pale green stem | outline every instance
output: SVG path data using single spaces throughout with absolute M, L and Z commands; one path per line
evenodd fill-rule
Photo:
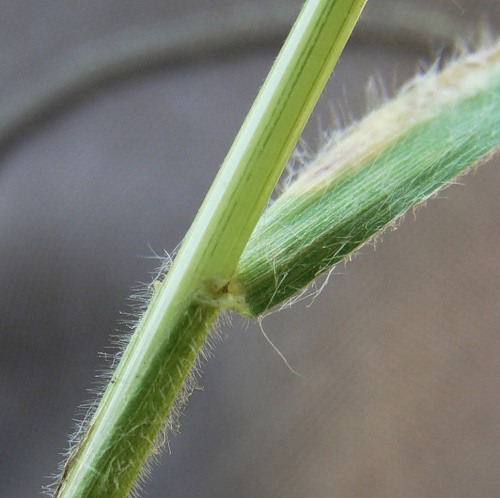
M 238 303 L 238 287 L 228 285 L 245 246 L 316 102 L 349 36 L 366 0 L 309 0 L 305 5 L 224 162 L 192 226 L 166 279 L 158 288 L 150 306 L 141 320 L 105 393 L 81 440 L 71 454 L 58 485 L 56 497 L 117 498 L 127 496 L 152 448 L 155 440 L 191 368 L 221 305 L 227 300 Z

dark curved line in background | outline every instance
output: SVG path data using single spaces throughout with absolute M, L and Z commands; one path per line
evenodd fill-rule
M 239 10 L 225 14 L 223 18 L 208 14 L 203 14 L 152 27 L 146 31 L 126 32 L 116 34 L 79 47 L 71 53 L 61 55 L 46 65 L 43 73 L 12 91 L 0 106 L 0 154 L 5 152 L 28 132 L 34 131 L 46 119 L 85 99 L 98 90 L 135 75 L 175 65 L 212 57 L 239 55 L 244 51 L 275 47 L 283 41 L 297 14 L 296 10 L 277 5 L 273 8 L 248 8 L 243 12 Z M 353 41 L 385 43 L 427 52 L 433 46 L 449 49 L 452 44 L 453 33 L 460 32 L 460 27 L 453 25 L 446 29 L 442 28 L 451 22 L 442 14 L 441 28 L 424 31 L 412 16 L 404 16 L 396 23 L 397 9 L 389 2 L 385 9 L 379 4 L 376 11 L 372 8 L 361 20 L 354 33 Z M 412 24 L 405 24 L 408 17 Z

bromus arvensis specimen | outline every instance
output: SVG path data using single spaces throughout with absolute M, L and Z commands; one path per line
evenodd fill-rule
M 256 141 L 248 135 L 249 149 L 242 149 L 245 138 L 239 138 L 229 156 L 258 163 L 267 161 L 271 172 L 258 169 L 245 177 L 237 163 L 223 169 L 186 240 L 171 270 L 161 283 L 162 275 L 152 287 L 152 298 L 98 408 L 70 456 L 57 492 L 57 496 L 126 496 L 195 361 L 209 329 L 221 308 L 256 317 L 294 295 L 316 277 L 350 254 L 409 208 L 424 200 L 454 177 L 496 149 L 500 142 L 500 111 L 499 107 L 500 67 L 498 47 L 457 62 L 439 75 L 431 74 L 415 82 L 393 102 L 388 104 L 329 144 L 308 169 L 296 179 L 261 219 L 247 245 L 247 240 L 259 218 L 276 180 L 318 93 L 317 78 L 323 84 L 333 63 L 336 53 L 326 41 L 316 63 L 307 43 L 300 47 L 302 57 L 278 60 L 296 77 L 288 91 L 271 78 L 271 85 L 279 89 L 276 100 L 269 98 L 265 105 L 275 104 L 280 112 L 272 112 L 268 118 L 280 118 L 293 125 L 287 135 L 275 120 L 261 129 L 256 123 L 259 112 L 266 114 L 266 106 L 256 106 L 248 121 L 252 133 L 261 130 L 266 137 Z M 364 2 L 310 2 L 295 29 L 295 33 L 308 33 L 308 26 L 313 26 L 309 42 L 316 45 L 335 5 L 353 17 L 348 30 L 342 22 L 338 33 L 343 42 Z M 306 93 L 307 105 L 292 109 L 286 107 L 295 90 Z M 300 64 L 316 64 L 317 76 L 308 75 L 310 87 L 299 88 L 304 69 Z M 277 142 L 264 154 L 272 137 Z
M 228 154 L 164 281 L 158 285 L 148 308 L 142 317 L 96 409 L 77 437 L 57 484 L 55 495 L 59 497 L 126 497 L 134 484 L 193 366 L 220 309 L 213 301 L 229 302 L 240 301 L 229 292 L 240 287 L 230 282 L 243 250 L 254 228 L 328 78 L 367 0 L 309 0 L 305 5 Z

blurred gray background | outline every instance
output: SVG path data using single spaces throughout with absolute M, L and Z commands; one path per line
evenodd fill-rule
M 88 399 L 96 370 L 104 365 L 97 352 L 107 350 L 109 335 L 120 328 L 120 311 L 128 311 L 125 301 L 136 281 L 147 281 L 156 264 L 152 252 L 172 251 L 185 233 L 301 4 L 297 1 L 104 0 L 0 0 L 0 497 L 36 497 L 60 460 L 79 404 Z M 257 325 L 236 318 L 204 369 L 200 389 L 190 398 L 181 427 L 145 489 L 151 497 L 479 497 L 500 496 L 500 232 L 499 159 L 495 159 L 444 192 L 394 232 L 386 233 L 375 251 L 369 246 L 351 263 L 337 269 L 328 286 L 309 308 L 309 300 L 264 320 L 265 330 L 302 378 L 291 373 L 263 337 Z M 389 92 L 449 48 L 450 38 L 466 36 L 486 22 L 498 36 L 500 25 L 500 4 L 495 0 L 371 1 L 305 134 L 313 151 L 334 121 L 332 105 L 342 119 L 360 116 L 366 107 L 365 86 L 372 73 L 383 79 Z

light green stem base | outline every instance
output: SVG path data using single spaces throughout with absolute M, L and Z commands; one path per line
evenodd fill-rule
M 245 246 L 268 201 L 273 189 L 350 34 L 366 0 L 308 0 L 303 9 L 230 150 L 165 280 L 158 285 L 151 303 L 139 324 L 81 440 L 72 452 L 61 476 L 55 495 L 59 498 L 122 498 L 128 495 L 191 369 L 220 308 L 238 303 L 240 286 L 229 283 Z

